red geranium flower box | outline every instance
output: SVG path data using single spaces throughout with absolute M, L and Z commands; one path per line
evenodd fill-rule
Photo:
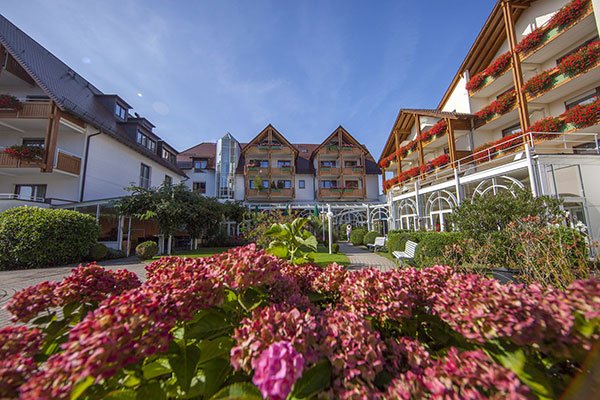
M 572 1 L 557 11 L 555 15 L 551 19 L 548 24 L 549 29 L 556 28 L 563 28 L 572 22 L 580 16 L 586 7 L 589 0 L 572 0 Z
M 24 161 L 32 161 L 41 160 L 43 155 L 44 150 L 43 147 L 39 146 L 14 145 L 9 147 L 4 151 L 11 157 Z
M 569 76 L 573 76 L 583 71 L 596 61 L 600 54 L 600 42 L 593 42 L 574 53 L 564 58 L 557 67 L 562 74 Z
M 496 77 L 503 73 L 510 65 L 511 61 L 511 56 L 510 52 L 506 52 L 497 58 L 491 65 L 487 67 L 484 71 L 488 76 Z
M 2 94 L 0 96 L 0 109 L 12 109 L 18 111 L 22 109 L 22 103 L 15 97 L 10 95 Z
M 546 31 L 545 27 L 538 27 L 531 32 L 520 41 L 516 46 L 515 51 L 522 54 L 526 54 L 528 53 L 540 45 L 544 37 Z
M 578 128 L 588 127 L 594 125 L 598 122 L 600 115 L 600 99 L 596 99 L 594 102 L 589 104 L 576 106 L 564 113 L 564 119 L 566 123 L 570 123 L 574 125 Z
M 552 85 L 553 81 L 553 72 L 556 70 L 554 69 L 543 71 L 530 79 L 523 85 L 523 91 L 531 95 L 535 95 L 544 92 L 549 89 Z

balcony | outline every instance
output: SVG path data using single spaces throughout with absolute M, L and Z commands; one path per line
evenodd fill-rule
M 261 189 L 247 188 L 246 191 L 246 197 L 249 199 L 268 199 L 269 195 L 269 190 L 267 189 Z
M 293 149 L 287 146 L 281 146 L 283 145 L 280 146 L 271 146 L 271 154 L 276 155 L 289 155 L 293 154 Z
M 292 188 L 285 188 L 275 189 L 271 188 L 270 191 L 272 200 L 273 199 L 293 199 L 294 195 L 294 189 Z
M 284 176 L 292 175 L 296 172 L 295 171 L 294 167 L 290 165 L 291 166 L 275 167 L 271 168 L 270 171 L 271 175 Z
M 81 168 L 81 158 L 73 154 L 61 149 L 57 149 L 53 168 L 58 171 L 74 175 L 79 175 Z M 0 168 L 14 168 L 21 169 L 42 168 L 42 160 L 28 161 L 19 159 L 12 157 L 4 151 L 4 149 L 0 148 Z
M 5 109 L 0 109 L 0 118 L 32 118 L 43 119 L 48 118 L 50 111 L 51 102 L 21 102 L 22 108 L 21 110 Z
M 322 176 L 331 176 L 336 177 L 340 176 L 341 170 L 341 168 L 337 167 L 320 167 L 319 170 L 319 175 Z
M 342 188 L 319 188 L 319 192 L 318 193 L 320 198 L 325 199 L 340 199 L 343 193 L 342 193 L 344 189 Z
M 342 146 L 342 153 L 344 156 L 349 155 L 359 156 L 362 154 L 362 150 L 359 148 L 355 146 Z
M 364 198 L 364 195 L 363 188 L 353 188 L 347 187 L 343 189 L 342 190 L 342 198 L 347 199 L 351 199 Z
M 4 149 L 0 148 L 0 168 L 41 168 L 42 164 L 41 160 L 32 161 L 20 160 L 9 155 Z
M 353 167 L 344 167 L 342 170 L 343 175 L 346 176 L 362 176 L 363 172 L 363 167 L 361 166 L 355 166 Z

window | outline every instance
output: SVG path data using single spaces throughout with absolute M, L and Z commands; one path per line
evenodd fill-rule
M 117 103 L 115 105 L 115 115 L 122 120 L 126 120 L 127 118 L 127 110 L 121 104 Z
M 348 168 L 349 167 L 354 167 L 358 165 L 358 161 L 354 160 L 344 160 L 344 167 Z
M 290 161 L 288 160 L 278 160 L 277 163 L 278 168 L 286 167 L 290 167 L 291 165 Z
M 304 189 L 305 187 L 305 180 L 299 180 L 298 185 L 298 186 L 300 189 Z
M 520 124 L 517 124 L 510 127 L 506 128 L 502 130 L 502 137 L 505 137 L 513 134 L 520 133 L 522 132 Z
M 268 189 L 269 187 L 269 181 L 267 180 L 263 180 L 262 183 L 263 188 Z
M 41 201 L 45 201 L 46 189 L 46 185 L 16 185 L 15 189 L 15 193 L 18 199 L 24 200 Z
M 444 146 L 443 152 L 445 155 L 449 155 L 449 148 L 447 145 L 445 148 Z
M 140 131 L 138 131 L 137 134 L 137 143 L 147 148 L 153 152 L 155 153 L 156 151 L 156 141 L 155 141 L 151 139 L 146 135 Z
M 162 158 L 173 164 L 177 163 L 176 162 L 176 158 L 175 154 L 171 153 L 171 152 L 165 149 L 163 149 L 162 154 Z
M 31 139 L 23 139 L 22 143 L 24 147 L 25 146 L 33 146 L 44 147 L 44 139 L 38 138 L 33 138 Z
M 206 192 L 206 182 L 193 182 L 193 191 L 201 194 L 205 194 Z
M 167 175 L 165 175 L 164 182 L 165 185 L 172 185 L 173 181 L 171 176 Z
M 303 153 L 307 153 L 307 149 L 306 148 L 302 148 L 301 151 Z
M 27 95 L 26 97 L 26 101 L 35 102 L 47 102 L 51 99 L 47 96 L 45 95 Z
M 256 187 L 255 188 L 255 184 L 254 180 L 249 180 L 249 185 L 247 186 L 251 189 L 255 189 Z
M 268 160 L 258 160 L 259 164 L 259 167 L 262 168 L 268 168 L 269 165 Z
M 566 110 L 568 110 L 575 107 L 579 105 L 583 105 L 591 103 L 598 99 L 598 93 L 599 92 L 595 91 L 594 92 L 588 93 L 582 96 L 580 96 L 567 102 L 565 102 L 565 106 Z
M 206 159 L 197 159 L 199 160 L 194 160 L 194 169 L 197 171 L 202 170 L 207 168 L 208 160 Z
M 346 181 L 345 186 L 345 187 L 350 188 L 359 188 L 358 181 Z
M 141 165 L 140 174 L 140 181 L 139 186 L 143 188 L 148 189 L 150 186 L 150 167 L 142 163 Z
M 321 188 L 330 188 L 337 187 L 337 181 L 333 180 L 322 180 L 321 183 Z
M 335 168 L 336 166 L 336 161 L 334 160 L 330 161 L 321 161 L 321 168 L 326 167 L 330 167 Z
M 282 189 L 287 189 L 291 188 L 291 181 L 289 180 L 278 180 L 277 183 L 277 188 Z

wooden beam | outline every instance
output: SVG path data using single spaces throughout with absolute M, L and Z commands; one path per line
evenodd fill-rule
M 58 107 L 56 103 L 52 102 L 49 114 L 44 145 L 44 153 L 42 165 L 42 172 L 53 172 L 54 161 L 56 150 L 60 116 Z
M 418 154 L 418 164 L 419 166 L 424 165 L 424 161 L 423 146 L 421 141 L 420 140 L 417 142 Z M 415 116 L 416 122 L 416 127 L 417 139 L 421 134 L 420 117 L 421 116 L 417 115 Z
M 398 177 L 400 175 L 402 171 L 400 158 L 396 153 L 397 169 L 397 173 Z M 395 151 L 397 152 L 400 146 L 399 134 L 397 131 L 394 133 L 395 137 L 395 141 L 396 147 Z
M 522 89 L 523 85 L 523 79 L 519 55 L 515 50 L 517 44 L 516 39 L 513 16 L 511 5 L 508 1 L 502 1 L 502 7 L 507 37 L 511 56 L 512 70 L 517 103 L 519 111 L 519 116 L 522 132 L 526 132 L 530 125 L 529 120 L 529 116 L 526 96 Z
M 455 140 L 454 129 L 452 125 L 452 121 L 450 119 L 446 119 L 447 125 L 447 132 L 449 148 L 450 158 L 452 164 L 456 161 L 456 147 Z

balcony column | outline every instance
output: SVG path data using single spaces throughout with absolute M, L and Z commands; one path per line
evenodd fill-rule
M 456 155 L 454 129 L 452 125 L 452 121 L 450 118 L 446 118 L 447 128 L 447 132 L 449 148 L 450 158 L 451 163 L 454 163 L 456 160 Z
M 397 152 L 400 147 L 400 145 L 399 134 L 397 130 L 394 131 L 395 145 L 395 151 Z M 402 173 L 400 156 L 397 153 L 395 157 L 396 158 L 397 166 L 397 176 L 398 176 Z
M 54 165 L 57 141 L 60 116 L 60 112 L 56 104 L 52 102 L 49 116 L 47 126 L 44 144 L 44 152 L 42 164 L 42 172 L 52 172 Z
M 418 154 L 418 165 L 420 166 L 425 164 L 424 160 L 423 147 L 422 142 L 418 140 L 417 144 Z M 421 128 L 420 117 L 421 116 L 417 115 L 415 116 L 416 120 L 416 127 L 417 139 L 421 134 Z
M 515 50 L 517 44 L 516 39 L 514 23 L 512 13 L 512 7 L 508 0 L 503 0 L 502 5 L 505 29 L 511 56 L 512 70 L 516 95 L 516 99 L 519 110 L 519 117 L 522 131 L 526 132 L 530 125 L 527 101 L 526 96 L 522 89 L 523 85 L 523 78 L 519 54 Z

